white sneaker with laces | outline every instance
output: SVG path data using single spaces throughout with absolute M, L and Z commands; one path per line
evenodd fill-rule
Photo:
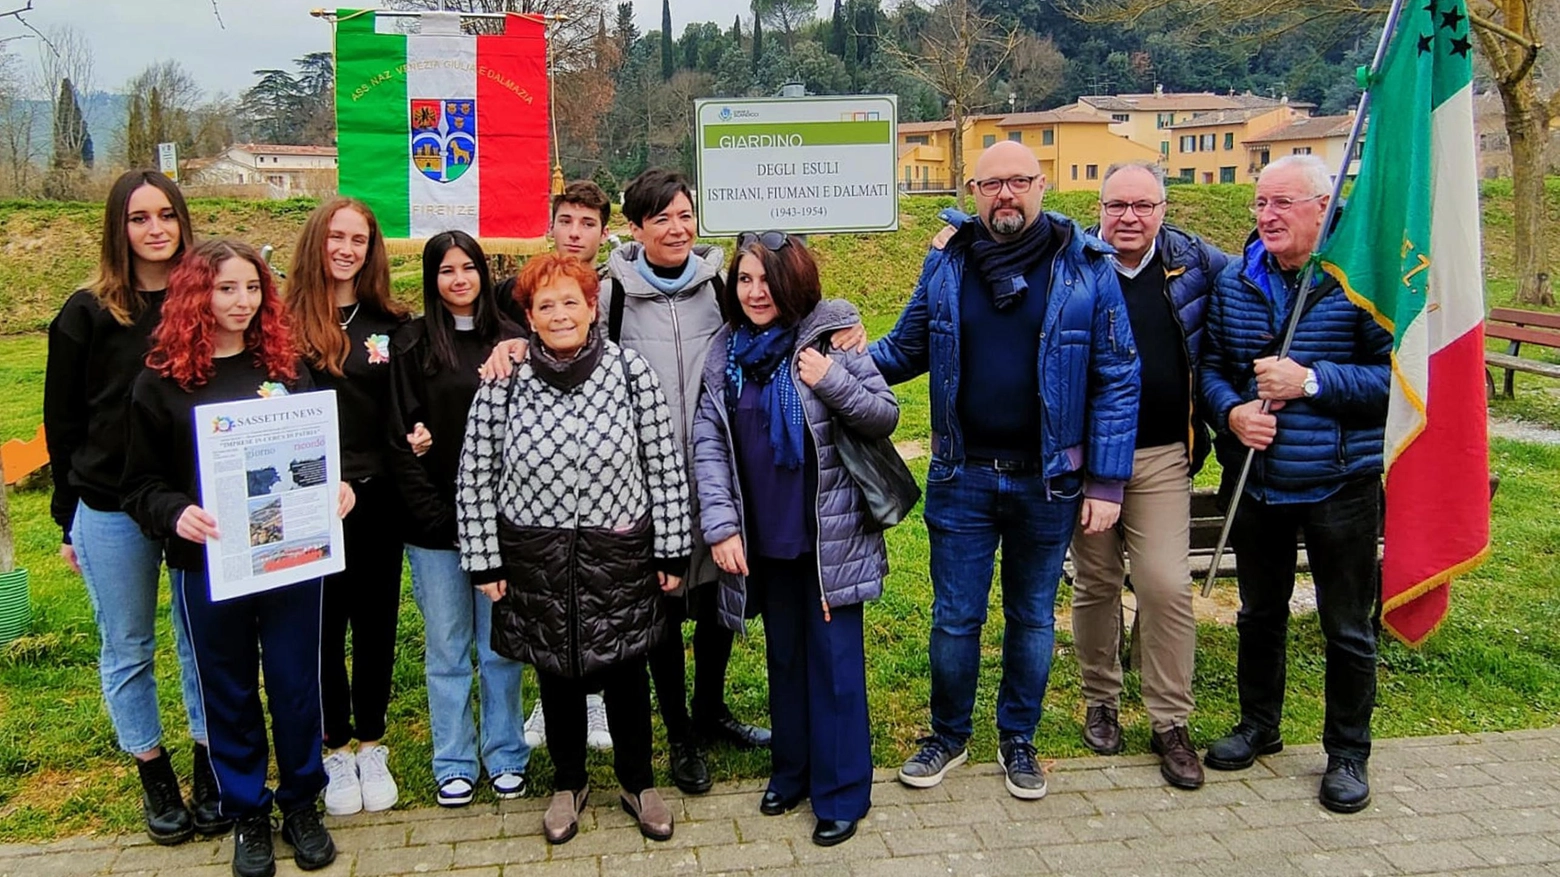
M 532 749 L 546 747 L 546 732 L 545 715 L 539 698 L 524 726 L 524 734 L 527 745 Z
M 602 750 L 612 750 L 612 738 L 610 733 L 604 701 L 600 694 L 589 694 L 586 699 L 587 713 L 587 744 L 591 749 Z
M 343 816 L 355 814 L 363 810 L 364 805 L 356 757 L 351 750 L 330 751 L 323 759 L 323 765 L 327 778 L 327 784 L 324 795 L 327 814 L 335 816 Z
M 388 768 L 388 748 L 381 744 L 359 749 L 357 756 L 357 763 L 361 789 L 362 809 L 371 812 L 387 810 L 398 801 L 398 787 Z
M 437 793 L 437 804 L 442 807 L 460 807 L 470 804 L 474 798 L 474 787 L 472 783 L 464 778 L 457 777 L 449 780 L 440 786 Z
M 512 772 L 504 772 L 491 778 L 491 785 L 496 797 L 501 800 L 508 800 L 522 797 L 526 791 L 526 782 L 523 774 Z

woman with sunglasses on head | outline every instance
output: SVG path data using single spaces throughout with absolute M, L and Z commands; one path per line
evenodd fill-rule
M 117 178 L 107 197 L 98 269 L 89 284 L 69 297 L 50 326 L 44 402 L 44 421 L 54 483 L 51 512 L 64 533 L 59 554 L 85 581 L 101 643 L 99 670 L 105 702 L 121 748 L 135 757 L 143 791 L 143 812 L 148 836 L 158 844 L 180 843 L 197 831 L 210 837 L 226 832 L 233 822 L 219 814 L 205 726 L 187 633 L 178 612 L 173 614 L 173 629 L 190 735 L 195 742 L 192 798 L 187 807 L 163 742 L 154 667 L 156 617 L 161 545 L 145 536 L 122 508 L 126 416 L 132 383 L 141 370 L 151 334 L 160 319 L 170 271 L 195 240 L 188 211 L 178 186 L 155 171 L 130 171 Z
M 861 322 L 854 307 L 842 299 L 822 300 L 817 263 L 799 239 L 781 232 L 741 235 L 724 294 L 728 323 L 716 334 L 702 373 L 703 391 L 694 425 L 693 450 L 700 528 L 722 573 L 721 621 L 739 629 L 749 601 L 762 601 L 772 723 L 772 776 L 759 808 L 765 815 L 781 815 L 809 797 L 817 822 L 812 841 L 824 847 L 848 840 L 869 808 L 872 774 L 863 635 L 863 602 L 879 597 L 888 566 L 885 543 L 860 490 L 842 464 L 836 445 L 837 430 L 848 429 L 869 440 L 891 435 L 898 421 L 897 402 L 869 356 L 849 349 L 824 353 L 831 335 Z
M 272 396 L 310 389 L 312 382 L 292 348 L 284 309 L 265 263 L 252 247 L 235 241 L 209 240 L 191 249 L 171 275 L 162 319 L 131 396 L 124 477 L 126 509 L 149 537 L 163 541 L 176 604 L 190 635 L 200 695 L 208 711 L 208 732 L 222 815 L 237 820 L 232 869 L 236 877 L 270 877 L 275 870 L 270 818 L 273 803 L 284 813 L 282 831 L 301 870 L 324 868 L 335 859 L 335 848 L 316 807 L 326 779 L 322 768 L 319 687 L 320 578 L 218 602 L 212 596 L 206 570 L 205 541 L 221 537 L 216 520 L 203 508 L 215 499 L 201 496 L 195 440 L 197 405 Z M 260 691 L 262 667 L 279 780 L 275 795 L 266 785 L 269 756 Z M 352 490 L 342 481 L 336 514 L 344 516 L 353 504 Z M 225 524 L 243 529 L 243 520 Z
M 391 298 L 389 270 L 384 238 L 370 208 L 355 199 L 336 197 L 320 205 L 305 222 L 288 274 L 287 306 L 295 341 L 317 387 L 337 391 L 343 479 L 351 484 L 360 502 L 345 522 L 345 570 L 325 578 L 321 665 L 321 686 L 328 783 L 325 796 L 327 812 L 335 816 L 388 809 L 398 800 L 398 788 L 388 766 L 388 749 L 380 742 L 386 730 L 400 601 L 403 509 L 390 472 L 385 426 L 389 417 L 391 337 L 408 317 Z M 352 670 L 349 682 L 346 660 L 347 629 L 352 635 Z
M 477 242 L 463 231 L 450 231 L 431 236 L 423 251 L 424 315 L 403 326 L 392 339 L 390 417 L 391 465 L 407 509 L 407 538 L 414 597 L 425 621 L 425 667 L 438 805 L 453 808 L 471 803 L 482 766 L 498 799 L 518 798 L 525 792 L 525 771 L 531 754 L 520 727 L 522 664 L 493 652 L 491 641 L 492 602 L 476 592 L 469 576 L 461 570 L 456 521 L 456 477 L 469 409 L 480 384 L 478 369 L 497 342 L 518 336 L 519 328 L 503 315 L 492 286 L 487 259 Z M 476 651 L 481 714 L 479 766 L 478 724 L 474 722 L 471 700 L 473 647 Z M 421 423 L 434 439 L 426 453 L 418 456 L 405 437 Z

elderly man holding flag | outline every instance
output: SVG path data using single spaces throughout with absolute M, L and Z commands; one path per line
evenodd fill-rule
M 1387 629 L 1412 645 L 1424 640 L 1446 614 L 1449 579 L 1481 561 L 1488 546 L 1487 446 L 1482 385 L 1482 303 L 1467 15 L 1461 0 L 1399 1 L 1392 7 L 1364 101 L 1381 96 L 1369 113 L 1370 135 L 1351 203 L 1324 244 L 1338 191 L 1319 158 L 1288 156 L 1269 165 L 1260 176 L 1253 208 L 1258 226 L 1242 257 L 1223 272 L 1210 307 L 1200 385 L 1220 433 L 1216 445 L 1228 475 L 1240 471 L 1230 528 L 1240 590 L 1238 677 L 1241 720 L 1229 735 L 1210 745 L 1205 761 L 1214 769 L 1242 770 L 1263 754 L 1280 751 L 1289 598 L 1294 586 L 1297 530 L 1305 534 L 1326 648 L 1326 709 L 1323 742 L 1329 760 L 1318 797 L 1334 812 L 1359 812 L 1371 801 L 1367 772 L 1376 670 L 1375 607 L 1380 596 Z M 1386 471 L 1386 547 L 1380 580 L 1375 547 Z M 1436 515 L 1423 515 L 1434 490 Z M 1234 467 L 1244 450 L 1247 469 Z

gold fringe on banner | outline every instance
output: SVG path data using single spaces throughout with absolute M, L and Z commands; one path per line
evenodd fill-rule
M 546 237 L 526 239 L 516 238 L 478 238 L 478 243 L 487 255 L 533 256 L 551 250 L 551 243 Z M 412 256 L 421 255 L 427 239 L 386 239 L 386 253 L 395 256 Z

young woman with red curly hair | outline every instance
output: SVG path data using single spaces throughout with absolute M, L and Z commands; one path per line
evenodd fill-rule
M 194 741 L 192 798 L 186 806 L 164 742 L 154 664 L 162 546 L 147 537 L 122 510 L 125 437 L 123 427 L 132 383 L 141 369 L 152 331 L 159 319 L 170 270 L 195 240 L 187 208 L 177 185 L 156 171 L 129 171 L 115 181 L 106 201 L 98 267 L 94 278 L 68 298 L 50 325 L 43 416 L 54 481 L 51 511 L 63 534 L 60 555 L 86 586 L 100 640 L 99 672 L 105 704 L 121 749 L 134 756 L 142 787 L 143 815 L 148 836 L 158 844 L 177 844 L 199 832 L 210 837 L 226 833 L 232 822 L 219 814 L 192 654 L 182 622 L 174 612 L 173 632 L 190 738 Z
M 286 303 L 297 346 L 317 386 L 337 391 L 343 479 L 351 484 L 360 500 L 356 512 L 345 520 L 345 570 L 325 578 L 321 668 L 327 812 L 335 816 L 388 809 L 398 800 L 398 787 L 388 768 L 388 749 L 380 743 L 386 730 L 401 592 L 404 507 L 390 471 L 390 445 L 385 431 L 389 418 L 391 338 L 408 317 L 392 299 L 385 241 L 372 211 L 360 201 L 340 196 L 326 201 L 306 221 L 291 261 Z M 352 638 L 352 673 L 348 679 L 346 645 L 349 626 Z
M 192 248 L 173 272 L 150 354 L 132 389 L 124 479 L 126 509 L 149 537 L 163 541 L 176 604 L 190 634 L 222 814 L 237 821 L 233 870 L 238 877 L 270 877 L 275 870 L 270 821 L 273 800 L 284 813 L 283 836 L 294 847 L 296 864 L 305 871 L 327 866 L 336 850 L 315 806 L 325 782 L 321 753 L 319 658 L 322 583 L 319 578 L 262 593 L 214 602 L 206 573 L 204 542 L 219 537 L 215 519 L 201 507 L 193 411 L 198 405 L 312 389 L 312 381 L 293 353 L 285 312 L 267 267 L 252 246 L 216 239 Z M 279 776 L 275 794 L 266 786 L 268 753 L 259 686 L 262 660 Z M 355 498 L 344 482 L 337 514 L 346 515 Z

